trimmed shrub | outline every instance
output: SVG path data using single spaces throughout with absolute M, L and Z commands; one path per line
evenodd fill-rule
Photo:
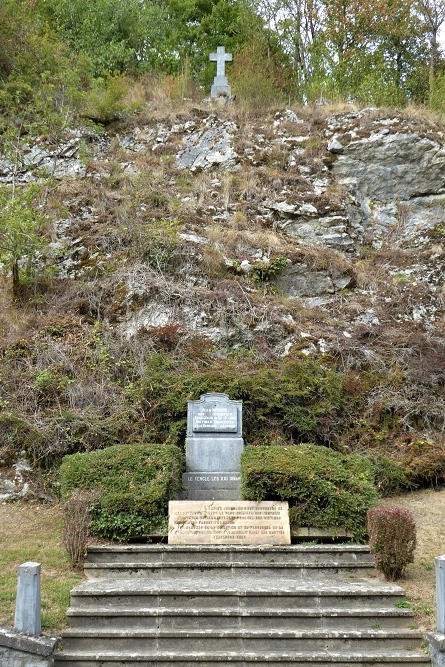
M 126 541 L 158 530 L 166 531 L 168 517 L 168 500 L 177 498 L 182 486 L 181 475 L 183 468 L 183 452 L 173 445 L 139 444 L 137 445 L 119 445 L 89 453 L 79 453 L 64 457 L 61 467 L 61 491 L 63 499 L 76 489 L 91 490 L 95 489 L 99 492 L 97 501 L 93 504 L 91 530 L 93 534 L 120 541 Z
M 290 506 L 291 527 L 306 526 L 333 529 L 345 529 L 361 542 L 366 539 L 366 512 L 377 502 L 378 494 L 374 486 L 373 465 L 369 459 L 354 455 L 343 455 L 328 448 L 309 444 L 303 444 L 296 446 L 268 446 L 246 447 L 243 453 L 241 465 L 243 498 L 254 500 L 279 500 L 288 501 Z
M 414 561 L 414 552 L 416 544 L 416 526 L 411 512 L 405 509 L 394 507 L 373 508 L 368 511 L 367 519 L 370 549 L 374 557 L 375 565 L 384 575 L 388 579 L 393 581 L 401 577 L 404 573 L 406 566 Z

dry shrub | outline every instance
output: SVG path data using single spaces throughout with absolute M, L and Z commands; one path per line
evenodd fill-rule
M 91 511 L 91 507 L 98 497 L 98 491 L 91 491 L 75 490 L 63 504 L 63 526 L 62 541 L 71 562 L 74 567 L 82 567 L 84 561 L 86 550 L 90 537 Z
M 138 336 L 145 335 L 149 336 L 153 341 L 155 348 L 160 350 L 171 351 L 176 348 L 181 338 L 185 333 L 180 323 L 176 322 L 172 322 L 165 325 L 150 327 L 141 327 L 138 331 Z
M 372 260 L 362 259 L 355 263 L 354 268 L 355 279 L 358 288 L 363 290 L 376 291 L 388 282 L 388 278 L 382 270 L 378 267 L 375 264 Z
M 370 548 L 374 558 L 376 567 L 381 571 L 388 580 L 393 581 L 402 576 L 408 564 L 414 562 L 414 552 L 416 544 L 416 527 L 412 513 L 407 509 L 392 507 L 371 508 L 367 514 L 367 522 Z
M 421 486 L 443 484 L 445 481 L 445 442 L 438 442 L 436 437 L 435 441 L 424 438 L 416 438 L 409 435 L 400 438 L 396 443 L 397 458 L 407 471 L 412 482 Z
M 262 253 L 267 255 L 273 252 L 273 254 L 284 253 L 289 249 L 290 243 L 282 239 L 278 234 L 271 230 L 255 228 L 249 220 L 247 229 L 245 217 L 237 211 L 226 226 L 214 225 L 208 228 L 207 233 L 210 242 L 214 244 L 226 255 L 239 258 L 245 255 L 249 256 L 261 249 Z
M 335 273 L 348 273 L 352 274 L 352 268 L 348 259 L 340 252 L 333 249 L 314 244 L 315 245 L 308 245 L 303 248 L 299 248 L 294 261 L 303 261 L 310 269 L 319 271 L 326 270 Z
M 269 108 L 273 105 L 284 101 L 286 97 L 286 89 L 291 90 L 291 72 L 280 61 L 279 57 L 270 50 L 266 42 L 258 38 L 252 38 L 241 47 L 234 56 L 233 63 L 230 74 L 230 80 L 232 87 L 232 91 L 237 97 L 237 103 L 249 108 L 262 109 Z

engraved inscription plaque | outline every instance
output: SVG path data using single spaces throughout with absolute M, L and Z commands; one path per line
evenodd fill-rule
M 187 432 L 187 436 L 201 438 L 210 436 L 222 438 L 225 437 L 242 437 L 241 433 L 242 427 L 242 401 L 230 400 L 227 395 L 219 393 L 208 393 L 201 396 L 198 401 L 188 401 Z
M 270 545 L 285 545 L 290 544 L 290 531 L 287 502 L 265 501 L 261 502 L 249 501 L 169 501 L 169 519 L 168 540 L 169 544 L 180 544 L 191 545 L 195 544 Z
M 236 433 L 238 428 L 238 411 L 236 406 L 228 404 L 224 405 L 219 402 L 214 401 L 210 401 L 203 405 L 198 405 L 193 415 L 193 423 L 192 428 L 194 433 L 198 432 L 211 433 L 215 432 L 222 433 Z

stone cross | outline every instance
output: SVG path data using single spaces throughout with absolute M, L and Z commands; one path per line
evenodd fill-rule
M 215 97 L 219 95 L 230 96 L 231 94 L 231 89 L 228 83 L 228 81 L 225 75 L 225 63 L 232 61 L 232 54 L 225 52 L 224 46 L 217 46 L 217 53 L 211 53 L 209 57 L 210 61 L 216 61 L 217 65 L 217 74 L 214 80 L 211 90 L 211 97 Z
M 225 62 L 229 62 L 232 61 L 232 54 L 225 53 L 225 46 L 217 46 L 217 53 L 211 53 L 209 57 L 210 61 L 216 61 L 217 65 L 217 77 L 225 77 Z

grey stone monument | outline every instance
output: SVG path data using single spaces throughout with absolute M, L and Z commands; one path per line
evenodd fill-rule
M 198 401 L 188 401 L 186 449 L 186 472 L 183 476 L 183 485 L 186 490 L 183 499 L 190 500 L 238 500 L 240 496 L 240 460 L 244 445 L 242 434 L 242 402 L 229 399 L 227 395 L 219 393 L 209 393 L 201 396 Z
M 211 97 L 225 96 L 230 97 L 231 95 L 231 88 L 228 84 L 227 78 L 225 75 L 225 63 L 232 61 L 232 54 L 225 53 L 225 48 L 222 46 L 217 46 L 217 53 L 211 53 L 209 57 L 210 61 L 216 61 L 217 65 L 217 74 L 211 88 Z

